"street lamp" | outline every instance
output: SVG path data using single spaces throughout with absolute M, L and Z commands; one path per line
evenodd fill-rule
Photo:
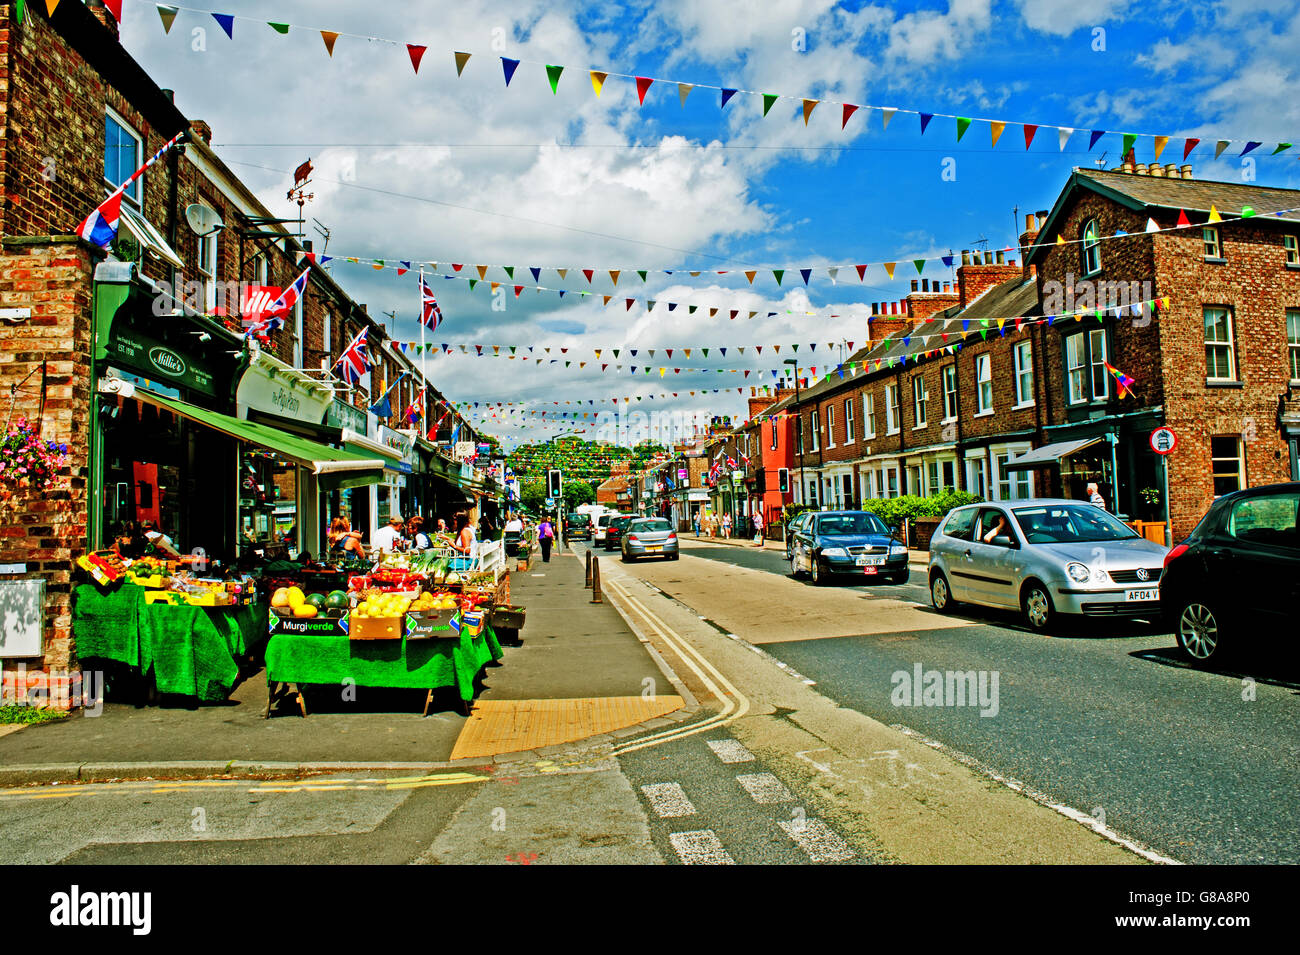
M 797 443 L 799 458 L 800 498 L 805 497 L 806 493 L 806 486 L 804 472 L 804 456 L 802 418 L 800 413 L 796 417 L 799 432 Z M 785 359 L 784 364 L 794 366 L 794 375 L 796 395 L 795 407 L 798 408 L 800 403 L 800 380 L 798 374 L 797 359 Z M 803 503 L 807 503 L 806 499 Z

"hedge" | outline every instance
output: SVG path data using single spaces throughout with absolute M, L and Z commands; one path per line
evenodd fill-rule
M 979 502 L 984 498 L 965 491 L 954 491 L 927 497 L 912 495 L 881 499 L 871 499 L 862 503 L 861 509 L 876 515 L 890 528 L 900 527 L 904 518 L 940 518 L 956 507 Z M 793 520 L 798 514 L 810 509 L 806 504 L 789 504 L 784 507 L 786 523 Z

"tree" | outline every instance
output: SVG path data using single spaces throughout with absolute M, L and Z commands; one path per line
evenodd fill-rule
M 573 480 L 563 484 L 563 498 L 565 506 L 568 512 L 574 512 L 578 506 L 595 502 L 595 490 L 587 481 Z
M 546 494 L 545 481 L 539 480 L 530 480 L 523 483 L 520 490 L 521 502 L 526 509 L 535 513 L 543 511 Z

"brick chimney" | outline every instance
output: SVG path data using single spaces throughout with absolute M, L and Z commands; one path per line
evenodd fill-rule
M 961 265 L 958 270 L 959 305 L 964 309 L 990 289 L 1010 279 L 1022 277 L 1022 268 L 1014 261 L 995 261 L 995 254 L 991 251 L 984 252 L 963 250 L 961 254 Z M 996 257 L 1000 259 L 1004 256 L 999 252 Z
M 914 323 L 920 324 L 937 312 L 958 304 L 958 293 L 951 288 L 951 283 L 941 283 L 937 280 L 922 279 L 912 281 L 912 289 L 906 300 L 907 313 Z
M 107 8 L 102 0 L 86 0 L 86 6 L 95 17 L 109 32 L 115 41 L 119 40 L 119 26 L 117 21 Z
M 203 141 L 207 145 L 211 144 L 212 130 L 209 124 L 202 120 L 197 119 L 190 121 L 190 128 L 195 138 Z
M 879 345 L 884 339 L 899 332 L 904 332 L 912 326 L 912 320 L 904 310 L 900 312 L 899 302 L 886 302 L 882 303 L 872 303 L 872 312 L 869 319 L 867 335 L 867 346 L 872 347 Z

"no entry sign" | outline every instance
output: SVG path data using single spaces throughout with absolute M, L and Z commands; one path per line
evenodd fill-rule
M 1155 453 L 1162 455 L 1168 455 L 1176 448 L 1178 441 L 1176 433 L 1168 427 L 1161 427 L 1154 430 L 1150 436 L 1150 446 Z

